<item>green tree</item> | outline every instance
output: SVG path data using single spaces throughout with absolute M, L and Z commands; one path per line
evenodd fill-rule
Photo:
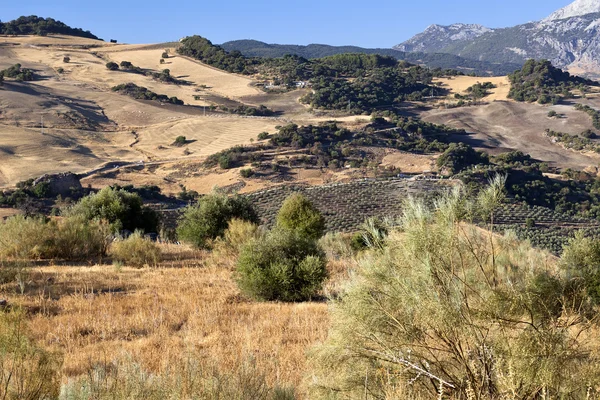
M 327 276 L 326 261 L 325 255 L 315 240 L 301 235 L 296 231 L 276 229 L 268 233 L 266 237 L 252 240 L 242 247 L 236 269 L 236 280 L 242 292 L 256 299 L 268 301 L 276 300 L 283 301 L 303 301 L 312 299 L 316 296 Z
M 326 227 L 324 218 L 320 212 L 304 195 L 297 193 L 289 196 L 284 202 L 277 215 L 276 224 L 279 229 L 296 231 L 301 236 L 316 240 L 323 236 Z
M 227 228 L 229 221 L 235 218 L 255 223 L 259 223 L 259 218 L 251 204 L 247 199 L 239 196 L 230 197 L 221 193 L 214 192 L 199 199 L 197 204 L 187 207 L 178 224 L 177 230 L 177 234 L 180 240 L 191 244 L 198 248 L 207 248 L 211 246 L 210 241 L 222 236 Z
M 472 165 L 483 164 L 487 164 L 488 160 L 486 155 L 484 153 L 478 152 L 468 145 L 463 143 L 452 143 L 444 153 L 438 158 L 437 163 L 438 167 L 448 169 L 451 173 L 455 174 L 467 168 Z
M 97 193 L 87 196 L 82 199 L 74 206 L 66 211 L 66 216 L 79 216 L 89 221 L 94 220 L 104 220 L 111 224 L 115 231 L 125 229 L 133 232 L 139 229 L 146 232 L 158 232 L 159 216 L 154 210 L 144 206 L 141 198 L 138 194 L 129 192 L 122 189 L 114 189 L 110 187 L 106 187 Z

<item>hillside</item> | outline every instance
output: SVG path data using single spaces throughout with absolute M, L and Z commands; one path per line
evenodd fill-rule
M 100 40 L 99 38 L 91 33 L 80 28 L 73 28 L 60 21 L 55 20 L 51 18 L 43 18 L 34 15 L 30 16 L 23 16 L 15 20 L 4 22 L 0 21 L 0 35 L 37 35 L 41 36 L 52 35 L 66 35 L 91 39 Z
M 430 54 L 422 52 L 407 52 L 384 48 L 370 49 L 353 46 L 334 46 L 319 44 L 311 44 L 306 46 L 271 44 L 253 40 L 238 40 L 227 42 L 221 45 L 226 51 L 238 51 L 249 57 L 282 57 L 288 54 L 295 55 L 309 59 L 320 58 L 339 54 L 350 53 L 375 54 L 390 56 L 400 60 L 433 68 L 456 69 L 466 73 L 474 73 L 481 76 L 490 75 L 494 76 L 505 75 L 520 67 L 519 63 L 492 63 L 464 58 L 449 54 L 438 53 Z
M 600 44 L 598 32 L 600 17 L 600 10 L 597 2 L 589 0 L 578 0 L 541 21 L 528 23 L 512 27 L 493 29 L 482 27 L 477 25 L 457 24 L 446 26 L 432 25 L 423 32 L 393 48 L 403 51 L 420 51 L 428 53 L 446 53 L 493 63 L 515 63 L 522 64 L 527 58 L 548 59 L 555 65 L 578 73 L 584 73 L 591 77 L 600 76 Z

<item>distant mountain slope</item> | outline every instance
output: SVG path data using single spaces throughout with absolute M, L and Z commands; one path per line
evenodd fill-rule
M 377 54 L 391 56 L 400 60 L 404 60 L 411 63 L 428 65 L 428 67 L 448 69 L 457 69 L 467 73 L 474 72 L 479 75 L 506 75 L 513 72 L 521 67 L 523 63 L 508 63 L 500 64 L 468 59 L 450 54 L 444 54 L 412 53 L 389 49 L 380 48 L 376 49 L 370 49 L 353 46 L 334 46 L 318 44 L 311 44 L 306 46 L 271 44 L 253 40 L 238 40 L 224 43 L 220 46 L 227 51 L 238 51 L 248 57 L 281 57 L 287 54 L 297 55 L 308 59 L 319 58 L 340 54 L 349 53 Z
M 80 28 L 73 28 L 60 21 L 55 20 L 51 18 L 43 18 L 33 15 L 31 16 L 22 16 L 15 20 L 3 23 L 0 20 L 0 34 L 11 35 L 37 35 L 44 36 L 50 34 L 59 34 L 86 38 L 100 40 L 97 36 L 93 35 L 90 31 L 85 31 Z
M 404 51 L 422 51 L 428 53 L 447 53 L 470 59 L 474 59 L 494 63 L 521 63 L 530 58 L 551 60 L 554 65 L 592 76 L 600 74 L 600 0 L 578 0 L 568 6 L 557 11 L 544 20 L 501 29 L 490 29 L 478 25 L 456 24 L 448 26 L 431 25 L 424 32 L 394 47 L 394 49 Z
M 459 23 L 447 26 L 443 26 L 435 24 L 431 25 L 423 32 L 406 41 L 401 44 L 394 47 L 395 50 L 409 52 L 444 52 L 444 50 L 455 42 L 466 42 L 471 41 L 481 36 L 486 33 L 493 32 L 494 30 L 480 25 L 466 24 Z

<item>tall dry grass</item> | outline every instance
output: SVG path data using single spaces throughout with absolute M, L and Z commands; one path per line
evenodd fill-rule
M 323 303 L 288 304 L 284 303 L 256 303 L 242 297 L 231 277 L 230 260 L 222 259 L 220 264 L 206 253 L 175 245 L 162 245 L 163 260 L 159 267 L 138 269 L 105 265 L 86 267 L 51 266 L 30 268 L 23 292 L 12 282 L 0 285 L 0 297 L 8 300 L 9 304 L 21 304 L 27 311 L 32 338 L 44 348 L 64 354 L 63 383 L 70 382 L 67 388 L 73 396 L 83 390 L 92 372 L 139 369 L 142 379 L 138 383 L 143 386 L 149 382 L 162 382 L 167 387 L 173 387 L 178 379 L 176 372 L 190 372 L 188 363 L 193 361 L 204 383 L 198 382 L 198 387 L 216 382 L 233 382 L 228 390 L 241 390 L 241 380 L 249 370 L 242 371 L 240 366 L 252 364 L 252 374 L 266 390 L 267 398 L 275 393 L 289 395 L 291 387 L 298 398 L 306 398 L 307 388 L 304 376 L 307 370 L 306 351 L 325 338 L 328 324 L 327 306 Z

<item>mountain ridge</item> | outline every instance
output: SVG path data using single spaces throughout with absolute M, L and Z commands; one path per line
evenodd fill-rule
M 549 59 L 554 65 L 593 77 L 600 77 L 600 2 L 587 0 L 578 0 L 559 10 L 542 20 L 505 28 L 492 29 L 473 24 L 455 24 L 447 26 L 432 25 L 423 32 L 392 48 L 403 51 L 421 51 L 425 53 L 443 53 L 456 55 L 460 57 L 495 63 L 524 63 L 528 58 Z M 477 30 L 472 27 L 482 27 Z M 598 12 L 587 13 L 591 10 Z
M 329 56 L 346 53 L 356 53 L 385 55 L 416 64 L 423 64 L 433 68 L 438 67 L 444 69 L 457 69 L 467 73 L 473 72 L 482 75 L 506 75 L 513 72 L 521 67 L 523 63 L 492 63 L 468 59 L 454 55 L 416 52 L 406 52 L 393 49 L 379 48 L 372 49 L 355 46 L 334 46 L 321 44 L 295 45 L 270 44 L 255 40 L 246 39 L 226 42 L 220 46 L 227 51 L 238 51 L 249 57 L 281 57 L 288 54 L 296 55 L 309 59 Z

